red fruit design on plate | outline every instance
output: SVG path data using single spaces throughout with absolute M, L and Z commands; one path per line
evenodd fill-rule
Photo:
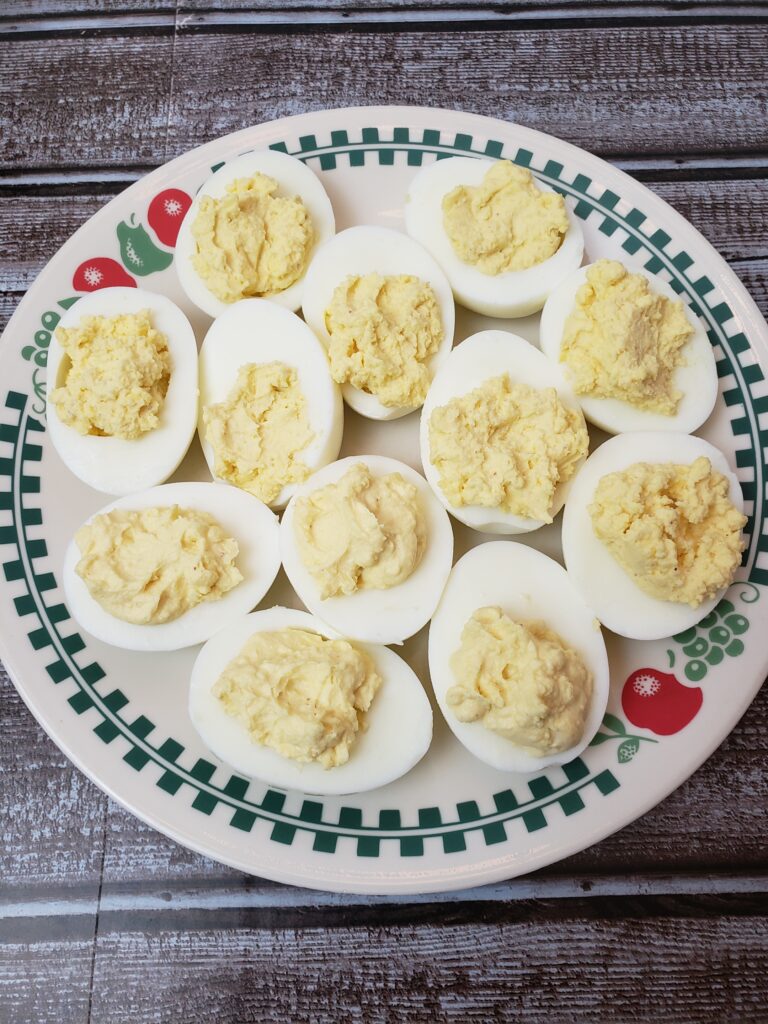
M 95 257 L 80 264 L 73 276 L 73 288 L 82 292 L 91 292 L 102 288 L 116 286 L 137 287 L 135 279 L 128 274 L 121 265 L 111 258 L 101 257 Z
M 697 714 L 703 704 L 703 691 L 698 687 L 689 687 L 680 683 L 674 675 L 651 668 L 642 668 L 632 673 L 625 683 L 622 694 L 622 706 L 625 714 L 633 725 L 650 730 L 658 735 L 671 735 L 685 728 Z
M 182 190 L 171 188 L 163 191 L 154 197 L 149 206 L 147 216 L 148 222 L 160 241 L 166 246 L 171 248 L 175 246 L 181 223 L 192 202 L 191 197 Z

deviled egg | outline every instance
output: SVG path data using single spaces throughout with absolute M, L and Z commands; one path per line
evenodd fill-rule
M 68 546 L 63 567 L 63 583 L 69 608 L 81 627 L 105 643 L 130 650 L 151 651 L 174 650 L 203 642 L 238 615 L 248 612 L 264 597 L 280 567 L 277 519 L 267 506 L 248 493 L 224 484 L 183 482 L 168 484 L 120 499 L 87 518 Z
M 722 452 L 701 438 L 677 433 L 639 432 L 619 435 L 606 441 L 587 460 L 572 488 L 564 514 L 562 536 L 564 557 L 571 579 L 602 624 L 621 636 L 642 640 L 660 639 L 679 633 L 696 624 L 717 605 L 740 564 L 743 546 L 741 531 L 746 522 L 740 485 Z
M 319 468 L 336 459 L 343 435 L 343 406 L 340 389 L 331 377 L 325 350 L 307 325 L 292 312 L 263 299 L 245 299 L 233 305 L 212 324 L 201 347 L 199 432 L 204 454 L 214 477 L 243 488 L 276 509 L 282 509 L 299 484 Z
M 573 393 L 559 369 L 523 338 L 499 329 L 476 333 L 456 347 L 433 381 L 421 414 L 420 447 L 425 474 L 437 497 L 453 516 L 473 529 L 502 534 L 530 532 L 553 520 L 561 508 L 575 476 L 586 457 L 589 441 L 584 418 Z
M 437 605 L 452 564 L 453 536 L 450 520 L 421 475 L 400 461 L 377 455 L 347 457 L 325 467 L 300 486 L 286 508 L 279 531 L 283 565 L 293 588 L 309 610 L 344 636 L 373 643 L 399 644 L 425 626 Z
M 318 177 L 298 158 L 273 150 L 257 150 L 229 160 L 204 182 L 182 222 L 176 246 L 176 265 L 180 283 L 190 300 L 212 318 L 222 314 L 231 303 L 250 297 L 263 297 L 295 311 L 301 305 L 305 274 L 316 249 L 334 235 L 335 221 L 332 205 Z
M 298 610 L 275 607 L 240 618 L 207 642 L 199 654 L 190 677 L 189 712 L 192 723 L 213 753 L 239 772 L 278 787 L 328 795 L 362 792 L 386 785 L 409 771 L 425 754 L 433 737 L 431 705 L 416 675 L 398 655 L 386 648 L 344 640 L 313 616 Z
M 480 760 L 502 771 L 531 772 L 570 761 L 584 750 L 600 726 L 606 707 L 609 690 L 609 667 L 604 641 L 593 614 L 560 564 L 524 544 L 504 540 L 482 544 L 466 553 L 454 566 L 429 631 L 429 671 L 435 695 L 447 723 L 459 741 Z
M 129 287 L 104 288 L 80 298 L 62 317 L 49 348 L 47 427 L 52 443 L 67 468 L 88 486 L 108 494 L 123 495 L 162 483 L 173 473 L 182 460 L 194 436 L 197 399 L 197 351 L 194 333 L 183 312 L 164 295 Z
M 427 251 L 403 233 L 382 227 L 358 226 L 341 232 L 317 253 L 307 273 L 303 304 L 303 316 L 328 350 L 332 375 L 342 386 L 344 401 L 357 412 L 371 419 L 390 420 L 404 415 L 421 406 L 433 375 L 447 357 L 453 343 L 455 311 L 450 286 L 441 269 Z
M 712 412 L 719 388 L 713 350 L 701 322 L 665 281 L 642 268 L 604 259 L 573 272 L 547 299 L 540 322 L 540 346 L 545 355 L 562 365 L 588 420 L 610 433 L 653 430 L 689 433 L 700 427 Z
M 522 317 L 538 311 L 554 288 L 580 265 L 583 253 L 582 229 L 562 197 L 542 181 L 536 180 L 528 169 L 503 161 L 454 156 L 422 167 L 409 186 L 405 209 L 406 231 L 432 254 L 448 277 L 456 300 L 473 311 L 493 317 Z

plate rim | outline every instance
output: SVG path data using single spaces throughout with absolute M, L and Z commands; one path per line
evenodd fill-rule
M 760 690 L 762 680 L 729 711 L 721 728 L 692 756 L 678 758 L 679 767 L 670 784 L 655 789 L 647 801 L 630 801 L 632 810 L 611 820 L 604 829 L 592 827 L 588 843 L 576 838 L 538 856 L 533 867 L 513 853 L 497 858 L 494 866 L 479 864 L 398 872 L 396 879 L 385 881 L 378 872 L 378 882 L 327 878 L 324 873 L 258 865 L 259 839 L 254 840 L 250 862 L 218 852 L 214 854 L 191 833 L 141 809 L 115 792 L 112 786 L 86 767 L 75 750 L 57 736 L 54 722 L 43 720 L 43 709 L 36 706 L 25 691 L 16 657 L 0 634 L 0 655 L 12 683 L 35 719 L 66 757 L 102 791 L 139 819 L 193 851 L 244 872 L 295 885 L 334 892 L 392 895 L 443 892 L 509 879 L 559 861 L 598 842 L 645 814 L 686 781 L 730 734 Z M 458 119 L 466 130 L 490 137 L 500 130 L 540 140 L 583 162 L 585 158 L 635 190 L 640 187 L 653 213 L 654 205 L 674 227 L 683 229 L 709 257 L 717 262 L 721 275 L 721 286 L 733 306 L 738 299 L 740 319 L 747 321 L 750 347 L 756 350 L 758 361 L 768 374 L 768 327 L 751 295 L 724 258 L 693 224 L 644 184 L 602 158 L 557 137 L 513 122 L 446 108 L 417 106 L 364 105 L 326 108 L 257 123 L 197 146 L 142 176 L 89 217 L 48 260 L 17 305 L 3 333 L 6 345 L 20 312 L 24 311 L 52 263 L 77 244 L 82 233 L 97 219 L 106 218 L 114 200 L 127 198 L 134 190 L 145 189 L 152 179 L 169 177 L 177 166 L 225 144 L 234 145 L 259 131 L 295 134 L 298 126 L 329 114 L 361 119 L 384 128 L 387 122 L 413 124 L 421 118 L 432 124 L 437 118 Z M 768 643 L 759 652 L 763 681 L 768 669 Z

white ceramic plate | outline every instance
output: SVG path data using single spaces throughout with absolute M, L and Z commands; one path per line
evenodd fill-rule
M 731 731 L 763 681 L 768 661 L 768 543 L 765 508 L 768 330 L 755 305 L 726 264 L 694 228 L 644 186 L 589 154 L 541 133 L 491 119 L 441 110 L 373 107 L 306 114 L 247 129 L 192 151 L 145 177 L 107 205 L 70 239 L 42 272 L 8 325 L 0 350 L 0 653 L 23 698 L 51 737 L 100 787 L 143 819 L 184 845 L 245 871 L 295 884 L 348 892 L 408 893 L 465 887 L 530 871 L 587 847 L 641 815 L 687 778 Z M 187 717 L 186 688 L 196 649 L 161 655 L 121 652 L 84 635 L 68 614 L 60 587 L 63 553 L 76 526 L 105 501 L 67 472 L 50 445 L 45 430 L 45 363 L 50 336 L 60 314 L 85 290 L 131 279 L 180 303 L 202 340 L 208 321 L 185 301 L 177 281 L 170 244 L 180 212 L 214 167 L 252 148 L 269 146 L 297 154 L 320 175 L 333 203 L 339 228 L 370 222 L 401 229 L 403 200 L 409 180 L 421 164 L 442 155 L 487 155 L 517 160 L 564 194 L 583 225 L 589 259 L 630 255 L 672 285 L 703 319 L 714 347 L 721 384 L 716 411 L 700 433 L 725 451 L 741 480 L 749 516 L 749 544 L 739 579 L 720 606 L 698 629 L 668 641 L 636 643 L 608 637 L 612 672 L 610 709 L 595 744 L 571 764 L 533 776 L 507 776 L 482 765 L 461 748 L 437 712 L 434 742 L 426 758 L 406 777 L 383 789 L 357 797 L 320 799 L 274 789 L 232 773 L 202 745 Z M 342 456 L 376 450 L 418 467 L 418 413 L 390 423 L 364 421 L 348 411 Z M 484 327 L 500 327 L 536 340 L 538 317 L 495 322 L 458 309 L 456 341 Z M 424 630 L 400 650 L 429 688 Z M 521 539 L 558 558 L 559 554 L 559 521 Z M 203 457 L 195 445 L 173 479 L 208 479 Z M 262 605 L 298 603 L 282 574 Z M 487 539 L 455 524 L 456 556 Z

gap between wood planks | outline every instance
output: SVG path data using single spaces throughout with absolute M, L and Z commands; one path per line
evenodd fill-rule
M 213 881 L 197 886 L 182 882 L 154 888 L 143 883 L 103 884 L 97 895 L 91 887 L 78 887 L 65 895 L 39 889 L 0 901 L 0 943 L 47 940 L 61 932 L 65 937 L 90 928 L 86 920 L 97 917 L 100 932 L 218 927 L 287 928 L 315 926 L 314 911 L 322 912 L 318 921 L 323 927 L 403 924 L 410 920 L 448 923 L 475 917 L 484 922 L 570 919 L 735 916 L 765 917 L 768 912 L 768 874 L 714 874 L 645 877 L 527 878 L 455 892 L 393 896 L 343 894 L 302 889 L 253 878 L 240 885 Z
M 543 23 L 558 29 L 593 27 L 621 24 L 627 27 L 646 25 L 649 17 L 673 25 L 768 21 L 768 14 L 763 2 L 676 4 L 658 0 L 649 2 L 599 3 L 419 3 L 411 4 L 383 3 L 373 6 L 331 3 L 308 3 L 303 5 L 259 4 L 250 9 L 202 9 L 187 6 L 181 1 L 175 10 L 157 11 L 153 6 L 138 3 L 132 12 L 91 13 L 82 11 L 50 10 L 41 2 L 39 12 L 14 17 L 13 13 L 0 15 L 0 36 L 30 36 L 52 34 L 136 33 L 149 31 L 202 32 L 286 29 L 313 31 L 328 26 L 354 28 L 437 30 L 477 28 L 522 28 Z
M 740 155 L 709 155 L 678 157 L 661 154 L 646 157 L 620 154 L 601 156 L 607 162 L 641 181 L 651 182 L 660 180 L 699 181 L 713 181 L 737 179 L 768 179 L 768 152 L 759 151 Z M 0 195 L 23 194 L 46 196 L 53 190 L 58 194 L 86 189 L 89 194 L 114 195 L 157 168 L 153 165 L 125 168 L 98 167 L 65 169 L 42 167 L 16 172 L 12 169 L 0 170 Z

